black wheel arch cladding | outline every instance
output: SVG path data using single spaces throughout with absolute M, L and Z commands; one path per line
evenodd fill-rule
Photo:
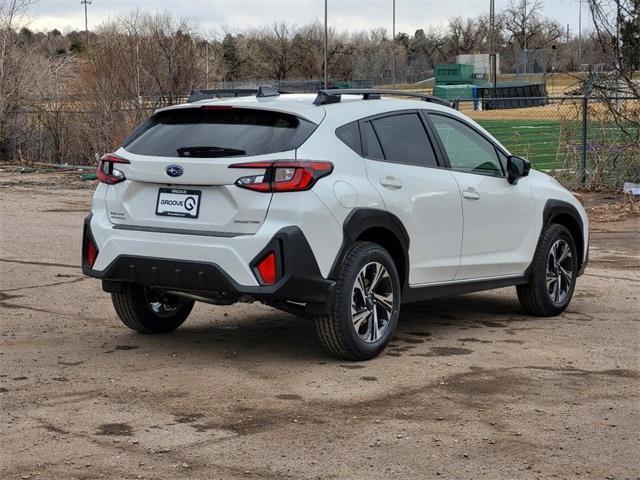
M 546 228 L 551 224 L 556 223 L 565 226 L 569 231 L 573 238 L 577 250 L 578 258 L 578 272 L 583 271 L 586 264 L 585 251 L 588 246 L 584 234 L 584 223 L 579 213 L 575 207 L 569 203 L 561 200 L 550 199 L 546 201 L 543 212 L 543 223 L 538 241 L 538 245 Z
M 343 242 L 330 271 L 329 278 L 334 280 L 337 276 L 339 267 L 352 245 L 359 240 L 365 240 L 377 243 L 386 249 L 396 264 L 402 289 L 408 283 L 409 259 L 408 255 L 410 240 L 409 234 L 400 219 L 388 211 L 376 209 L 358 208 L 351 211 L 343 223 Z

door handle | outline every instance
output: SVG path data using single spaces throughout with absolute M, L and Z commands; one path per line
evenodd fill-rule
M 401 180 L 395 177 L 387 176 L 384 177 L 380 179 L 380 184 L 385 187 L 392 190 L 396 190 L 402 188 L 403 184 Z
M 462 192 L 462 196 L 467 199 L 472 200 L 477 200 L 481 199 L 479 194 L 476 190 L 472 188 L 468 188 Z

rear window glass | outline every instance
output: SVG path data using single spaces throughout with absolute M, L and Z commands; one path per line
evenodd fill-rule
M 286 151 L 298 148 L 316 128 L 315 124 L 290 114 L 262 110 L 235 108 L 226 110 L 193 108 L 163 111 L 155 115 L 133 132 L 125 142 L 124 148 L 131 153 L 143 155 L 173 157 L 199 157 L 203 158 L 259 155 Z

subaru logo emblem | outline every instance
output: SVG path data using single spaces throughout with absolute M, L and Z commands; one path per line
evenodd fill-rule
M 181 166 L 177 165 L 171 165 L 166 168 L 166 174 L 171 177 L 177 177 L 181 176 L 184 172 L 183 168 Z

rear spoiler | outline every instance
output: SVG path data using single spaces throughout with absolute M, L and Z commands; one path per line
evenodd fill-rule
M 197 101 L 210 99 L 235 97 L 250 96 L 256 96 L 257 98 L 276 97 L 282 93 L 270 86 L 261 86 L 256 89 L 218 89 L 196 90 L 192 90 L 187 100 L 187 103 L 192 103 Z

